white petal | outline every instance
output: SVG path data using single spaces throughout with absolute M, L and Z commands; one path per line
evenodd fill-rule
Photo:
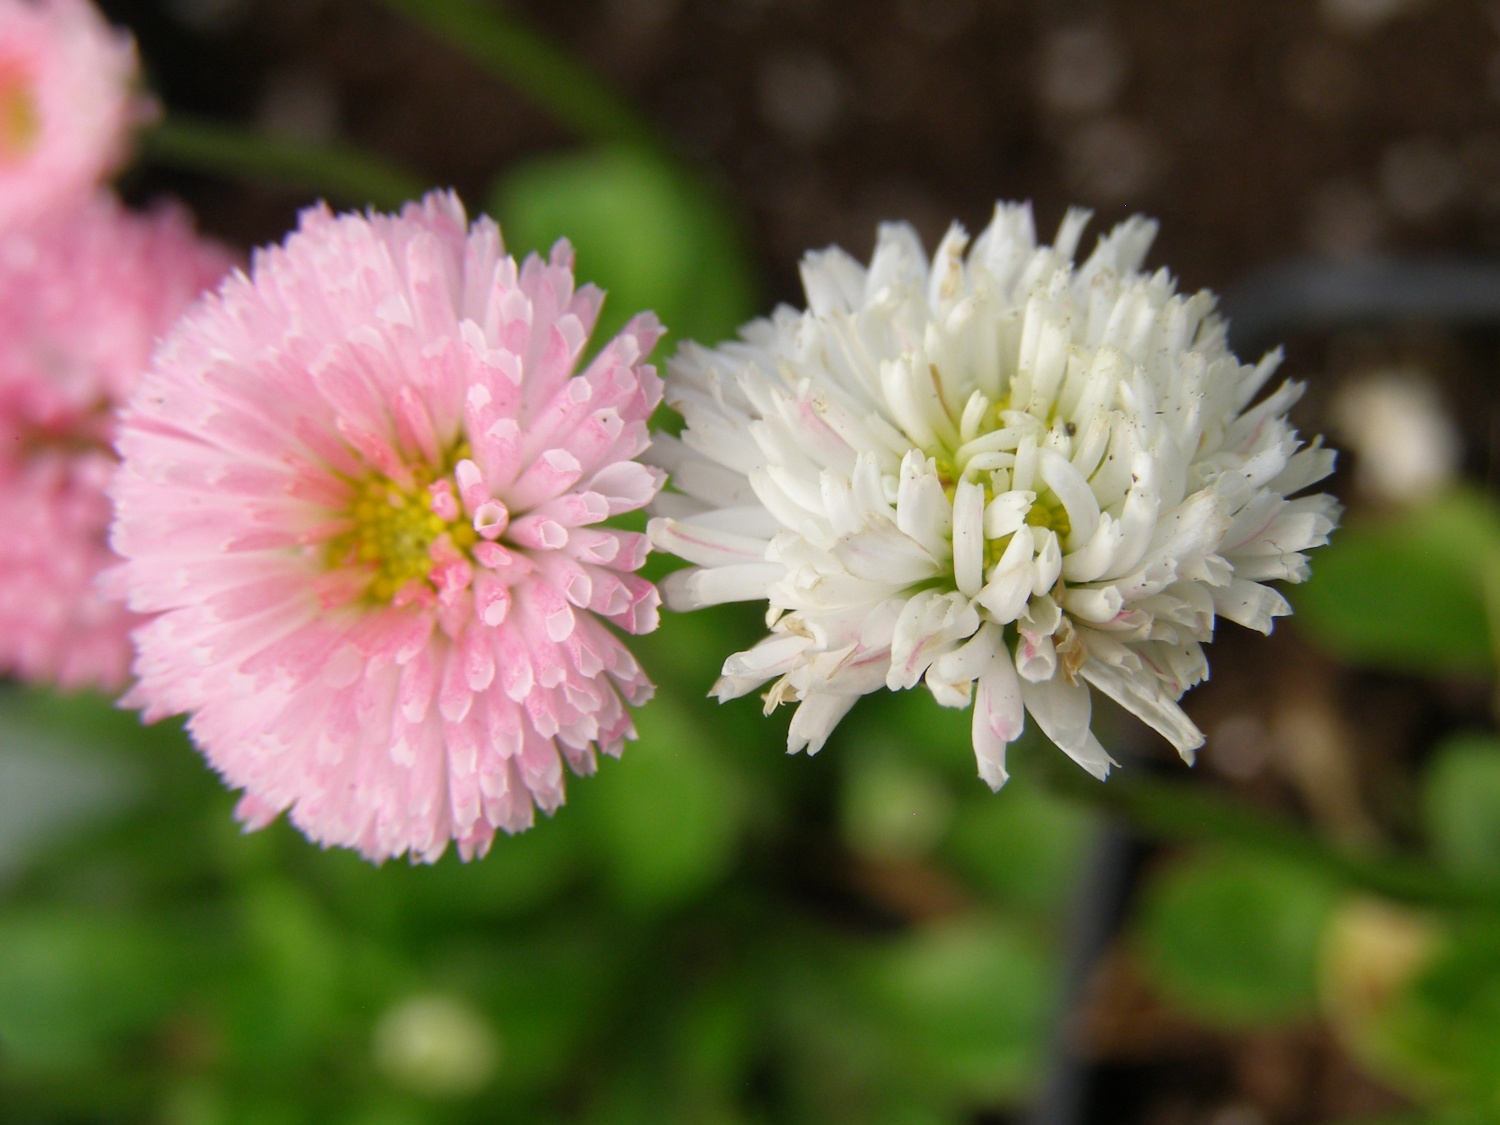
M 720 696 L 721 700 L 735 697 L 768 680 L 784 674 L 792 668 L 811 643 L 807 637 L 774 634 L 759 642 L 751 649 L 731 655 L 725 662 L 722 669 L 722 676 L 737 682 L 748 681 L 751 685 L 730 695 Z
M 1103 779 L 1115 763 L 1102 748 L 1090 729 L 1091 701 L 1088 687 L 1082 683 L 1070 684 L 1058 677 L 1038 682 L 1022 682 L 1020 686 L 1026 708 L 1049 739 L 1095 777 Z
M 1214 607 L 1218 615 L 1267 635 L 1272 631 L 1273 618 L 1290 614 L 1291 608 L 1285 598 L 1274 590 L 1249 580 L 1237 577 L 1224 586 L 1213 590 Z
M 1012 471 L 1012 489 L 1020 491 L 1035 491 L 1038 444 L 1035 433 L 1028 433 L 1021 440 L 1016 450 L 1014 467 Z
M 1000 628 L 992 624 L 985 624 L 967 641 L 937 658 L 927 670 L 925 682 L 939 703 L 948 707 L 963 707 L 969 703 L 972 683 L 995 658 L 997 652 L 1004 652 L 1003 637 Z
M 1062 620 L 1061 611 L 1054 599 L 1048 594 L 1032 598 L 1019 620 L 1021 632 L 1039 636 L 1049 636 L 1056 632 Z
M 1035 492 L 1010 490 L 997 495 L 984 510 L 984 533 L 988 539 L 1000 539 L 1017 531 L 1024 525 L 1026 516 L 1037 498 Z
M 860 697 L 826 692 L 812 695 L 798 705 L 789 726 L 788 741 L 788 753 L 796 753 L 804 749 L 811 755 L 820 751 L 832 730 Z
M 1091 623 L 1105 623 L 1114 619 L 1124 606 L 1123 598 L 1117 588 L 1108 586 L 1101 588 L 1067 588 L 1064 593 L 1062 607 L 1074 618 Z
M 785 568 L 777 563 L 757 563 L 753 564 L 707 568 L 688 567 L 665 576 L 660 585 L 664 599 L 675 612 L 682 612 L 727 602 L 765 599 L 771 585 L 786 574 Z
M 1023 524 L 1013 535 L 1000 559 L 992 569 L 989 582 L 975 598 L 988 612 L 991 620 L 1002 625 L 1014 620 L 1022 611 L 1031 595 L 1034 577 L 1032 564 L 1034 536 L 1030 526 Z
M 985 544 L 984 521 L 984 487 L 967 480 L 960 480 L 956 483 L 953 504 L 953 552 L 954 580 L 960 592 L 969 597 L 976 595 L 982 587 Z
M 1161 681 L 1146 671 L 1131 672 L 1090 659 L 1080 670 L 1080 676 L 1121 706 L 1139 717 L 1169 741 L 1189 764 L 1193 763 L 1195 751 L 1205 742 L 1203 734 L 1181 709 Z
M 673 554 L 690 562 L 707 567 L 763 562 L 765 558 L 766 540 L 674 520 L 656 519 L 648 523 L 648 535 L 653 547 Z
M 864 298 L 868 302 L 890 286 L 918 286 L 926 278 L 928 270 L 927 260 L 920 238 L 912 227 L 905 223 L 882 223 L 878 229 L 876 248 L 872 256 L 866 280 Z
M 913 450 L 902 460 L 896 505 L 896 522 L 899 529 L 922 545 L 934 557 L 947 553 L 947 545 L 952 529 L 952 509 L 935 470 L 920 451 Z
M 1039 476 L 1062 502 L 1067 513 L 1070 525 L 1069 542 L 1075 545 L 1082 545 L 1092 538 L 1101 515 L 1097 499 L 1086 481 L 1064 456 L 1049 447 L 1038 451 L 1037 471 Z
M 1335 451 L 1323 447 L 1321 436 L 1308 447 L 1291 457 L 1282 473 L 1268 484 L 1270 488 L 1281 495 L 1291 495 L 1330 475 L 1334 471 L 1336 455 Z
M 863 301 L 866 277 L 865 268 L 844 251 L 835 246 L 827 250 L 809 252 L 801 262 L 800 272 L 810 311 L 819 316 L 826 316 L 835 311 L 847 311 L 858 307 Z
M 934 591 L 923 591 L 910 598 L 897 623 L 891 645 L 891 663 L 886 685 L 892 690 L 902 690 L 915 686 L 931 661 L 956 643 L 971 636 L 980 626 L 979 616 L 967 599 L 956 593 L 940 594 Z
M 1051 635 L 1030 633 L 1023 629 L 1020 633 L 1015 652 L 1016 669 L 1022 678 L 1030 682 L 1044 682 L 1053 678 L 1057 668 L 1056 647 Z
M 1143 480 L 1125 494 L 1120 520 L 1122 538 L 1112 563 L 1099 577 L 1115 578 L 1129 573 L 1141 563 L 1152 543 L 1160 510 L 1160 499 L 1153 487 Z
M 1124 538 L 1123 524 L 1104 512 L 1092 537 L 1079 549 L 1064 556 L 1062 574 L 1067 582 L 1080 583 L 1092 582 L 1100 577 L 1114 565 Z
M 1038 545 L 1033 580 L 1033 593 L 1037 595 L 1048 594 L 1056 584 L 1062 570 L 1062 556 L 1058 538 L 1055 532 L 1047 528 L 1043 528 L 1037 534 Z
M 1005 748 L 1021 734 L 1024 724 L 1024 708 L 1021 686 L 1009 655 L 1002 650 L 993 655 L 978 682 L 974 707 L 972 737 L 980 776 L 992 789 L 997 790 L 1004 784 L 1008 776 L 1005 766 Z
M 855 534 L 840 537 L 829 553 L 852 575 L 898 587 L 924 581 L 937 575 L 940 569 L 933 557 L 914 540 L 889 523 L 876 523 Z

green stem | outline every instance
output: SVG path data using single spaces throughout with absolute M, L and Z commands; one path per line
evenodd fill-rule
M 623 99 L 558 46 L 493 5 L 471 0 L 382 0 L 386 4 L 439 36 L 520 90 L 559 121 L 595 142 L 658 149 L 663 147 L 653 128 Z
M 1065 797 L 1118 816 L 1143 833 L 1160 838 L 1232 845 L 1302 864 L 1336 880 L 1388 898 L 1429 906 L 1500 909 L 1500 889 L 1457 880 L 1429 863 L 1407 855 L 1358 854 L 1336 850 L 1314 834 L 1284 818 L 1266 814 L 1193 785 L 1120 771 L 1101 784 L 1065 762 L 1044 766 L 1050 785 Z
M 340 144 L 316 145 L 267 135 L 216 122 L 173 116 L 144 134 L 144 149 L 149 159 L 179 168 L 225 176 L 262 180 L 319 193 L 336 202 L 357 205 L 373 204 L 381 209 L 394 209 L 422 195 L 426 188 L 421 179 L 406 170 L 389 165 L 353 147 Z

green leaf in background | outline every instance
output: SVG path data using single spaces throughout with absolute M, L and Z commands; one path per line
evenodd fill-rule
M 597 865 L 603 868 L 613 891 L 627 905 L 649 909 L 671 906 L 723 877 L 734 860 L 742 816 L 733 775 L 717 748 L 714 734 L 697 723 L 692 713 L 669 697 L 661 697 L 635 715 L 640 740 L 627 744 L 622 762 L 603 761 L 600 776 L 569 787 L 570 813 L 588 821 L 596 831 Z
M 431 954 L 424 968 L 424 985 L 473 1003 L 489 1022 L 498 1045 L 492 1094 L 501 1100 L 526 1096 L 555 1085 L 577 1086 L 573 1069 L 618 1004 L 625 970 L 620 948 L 622 931 L 596 902 L 582 902 L 573 913 L 508 931 L 476 931 Z M 495 1119 L 492 1112 L 476 1119 Z
M 147 785 L 143 770 L 112 749 L 139 734 L 138 724 L 96 696 L 50 697 L 38 692 L 0 691 L 0 882 L 22 870 L 29 859 L 71 833 L 120 814 L 142 799 Z
M 421 197 L 427 186 L 423 178 L 378 156 L 341 141 L 310 143 L 289 137 L 271 135 L 224 122 L 173 115 L 145 132 L 141 142 L 147 158 L 168 166 L 300 189 L 350 207 L 372 206 L 393 211 Z
M 1394 1087 L 1454 1111 L 1477 1111 L 1479 1120 L 1493 1121 L 1500 1112 L 1500 923 L 1493 918 L 1474 918 L 1441 926 L 1430 919 L 1417 916 L 1381 925 L 1374 940 L 1368 935 L 1351 944 L 1347 919 L 1340 919 L 1337 945 L 1376 950 L 1376 971 L 1354 978 L 1358 989 L 1342 988 L 1343 1010 L 1330 1003 L 1334 1024 L 1356 1058 Z M 1378 936 L 1381 928 L 1396 936 Z
M 93 911 L 34 909 L 22 912 L 12 908 L 0 923 L 0 1072 L 78 1070 L 100 1065 L 131 1037 L 142 1037 L 163 1018 L 171 1005 L 179 952 L 164 929 L 134 918 Z
M 870 962 L 868 984 L 877 1011 L 886 1017 L 904 1058 L 913 1071 L 926 1072 L 936 1095 L 957 1105 L 976 1101 L 988 1104 L 1014 1103 L 1034 1089 L 1057 996 L 1059 967 L 1044 943 L 997 919 L 975 917 L 927 927 L 910 933 L 876 954 Z
M 923 762 L 915 761 L 889 746 L 851 747 L 857 753 L 846 756 L 840 804 L 842 835 L 855 852 L 874 859 L 915 859 L 931 852 L 946 834 L 952 821 L 954 799 L 943 777 Z
M 1018 910 L 1055 919 L 1062 918 L 1073 903 L 1082 863 L 1097 834 L 1098 820 L 1092 812 L 1022 778 L 994 794 L 978 781 L 956 806 L 952 831 L 943 852 L 972 884 Z
M 1449 1085 L 1445 1072 L 1435 1070 L 1420 1049 L 1413 1052 L 1410 1038 L 1412 1009 L 1410 1003 L 1412 985 L 1430 964 L 1443 935 L 1433 916 L 1369 896 L 1352 896 L 1339 904 L 1328 923 L 1323 947 L 1320 977 L 1320 1003 L 1323 1016 L 1347 1053 L 1371 1074 L 1379 1075 L 1386 1084 L 1425 1099 L 1437 1095 Z
M 1336 897 L 1336 889 L 1302 867 L 1248 854 L 1197 855 L 1161 871 L 1147 887 L 1136 927 L 1138 947 L 1151 978 L 1165 996 L 1199 1019 L 1230 1028 L 1276 1024 L 1312 1013 L 1316 1007 L 1320 943 Z
M 1436 856 L 1455 873 L 1488 884 L 1500 883 L 1500 739 L 1492 735 L 1472 734 L 1450 739 L 1439 747 L 1423 779 L 1424 814 L 1429 838 Z
M 1492 918 L 1459 925 L 1415 983 L 1399 1014 L 1401 1037 L 1411 1054 L 1424 1054 L 1454 1074 L 1457 1093 L 1463 1101 L 1500 1116 L 1500 926 Z
M 608 295 L 594 339 L 600 345 L 640 311 L 654 310 L 675 341 L 693 338 L 710 345 L 729 337 L 755 312 L 755 290 L 746 253 L 731 213 L 717 193 L 689 171 L 642 150 L 596 149 L 517 162 L 490 190 L 490 212 L 500 221 L 508 249 L 518 257 L 532 250 L 545 254 L 557 239 L 565 236 L 575 247 L 577 278 L 603 288 Z
M 275 1067 L 303 1058 L 324 1038 L 339 1016 L 344 973 L 349 970 L 345 936 L 302 886 L 287 880 L 268 879 L 246 889 L 241 905 L 241 928 L 249 960 L 235 1001 L 235 1053 L 254 1064 Z
M 1357 664 L 1421 674 L 1486 673 L 1493 667 L 1494 647 L 1487 595 L 1491 573 L 1500 558 L 1500 513 L 1486 496 L 1461 489 L 1388 520 L 1343 528 L 1313 557 L 1314 579 L 1292 591 L 1299 627 L 1334 654 Z
M 975 1110 L 1014 1107 L 1036 1089 L 1057 1008 L 1060 971 L 1055 948 L 1010 919 L 986 911 L 948 917 L 880 940 L 784 926 L 768 933 L 775 953 L 755 969 L 756 994 L 763 998 L 764 1047 L 778 1063 L 791 1113 L 773 1118 L 804 1125 L 859 1125 L 969 1121 Z

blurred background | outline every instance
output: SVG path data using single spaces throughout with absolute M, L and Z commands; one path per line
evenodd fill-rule
M 1500 514 L 1492 488 L 1500 441 L 1500 128 L 1500 4 L 1467 0 L 1263 0 L 1243 4 L 990 0 L 517 0 L 502 6 L 425 0 L 109 0 L 109 18 L 133 31 L 167 119 L 120 185 L 133 202 L 178 195 L 208 232 L 240 248 L 280 240 L 309 201 L 387 205 L 404 184 L 455 186 L 471 210 L 495 213 L 516 253 L 573 237 L 580 275 L 610 289 L 605 329 L 654 306 L 676 339 L 716 342 L 779 300 L 800 304 L 797 260 L 834 241 L 864 258 L 880 221 L 907 219 L 932 247 L 952 219 L 977 232 L 998 199 L 1031 199 L 1045 238 L 1071 203 L 1093 207 L 1100 227 L 1141 211 L 1163 222 L 1151 262 L 1223 295 L 1243 359 L 1283 342 L 1288 374 L 1309 383 L 1298 424 L 1345 451 L 1332 487 L 1351 507 L 1344 530 L 1312 559 L 1316 577 L 1269 641 L 1225 625 L 1209 653 L 1214 677 L 1185 702 L 1210 741 L 1192 772 L 1130 718 L 1103 713 L 1099 734 L 1126 766 L 1106 787 L 1053 769 L 1056 750 L 1026 742 L 1000 795 L 976 780 L 966 713 L 943 711 L 923 691 L 863 700 L 817 758 L 784 756 L 785 717 L 704 697 L 725 655 L 761 634 L 754 608 L 677 616 L 633 647 L 661 688 L 624 758 L 571 785 L 566 808 L 477 863 L 382 867 L 316 848 L 283 824 L 242 836 L 218 781 L 172 725 L 146 729 L 104 700 L 0 686 L 0 1122 L 190 1125 L 409 1125 L 477 1122 L 613 1125 L 995 1125 L 1019 1121 L 1239 1125 L 1500 1121 L 1500 742 L 1495 733 Z

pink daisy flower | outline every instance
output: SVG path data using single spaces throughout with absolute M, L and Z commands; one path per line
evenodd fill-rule
M 129 129 L 150 118 L 154 104 L 135 91 L 139 63 L 130 36 L 112 29 L 87 0 L 0 0 L 0 230 L 29 222 L 50 211 L 67 210 L 78 203 L 125 160 Z
M 466 230 L 463 207 L 451 193 L 434 193 L 395 216 L 304 212 L 299 229 L 186 317 L 158 351 L 122 422 L 114 547 L 127 559 L 124 577 L 133 610 L 160 615 L 136 632 L 138 684 L 127 699 L 150 719 L 185 711 L 196 742 L 229 784 L 245 791 L 237 816 L 254 829 L 282 812 L 317 842 L 355 847 L 373 861 L 405 853 L 430 862 L 454 839 L 465 858 L 485 853 L 497 830 L 520 831 L 564 801 L 563 762 L 586 775 L 598 750 L 615 756 L 634 732 L 624 703 L 644 703 L 652 687 L 605 620 L 633 633 L 656 627 L 658 594 L 636 571 L 647 553 L 643 535 L 600 526 L 609 516 L 643 507 L 660 488 L 662 473 L 632 460 L 648 446 L 646 423 L 662 387 L 646 359 L 661 331 L 653 315 L 640 315 L 575 375 L 603 297 L 592 285 L 575 290 L 570 247 L 560 241 L 547 261 L 506 257 L 498 227 L 483 217 Z
M 230 266 L 228 253 L 196 237 L 187 213 L 171 207 L 146 216 L 127 211 L 110 195 L 99 195 L 66 217 L 0 235 L 0 528 L 0 672 L 70 688 L 93 686 L 116 691 L 124 685 L 131 654 L 128 632 L 139 621 L 95 589 L 95 577 L 116 560 L 106 544 L 111 510 L 104 489 L 115 467 L 113 410 L 126 398 L 158 339 L 192 300 Z

